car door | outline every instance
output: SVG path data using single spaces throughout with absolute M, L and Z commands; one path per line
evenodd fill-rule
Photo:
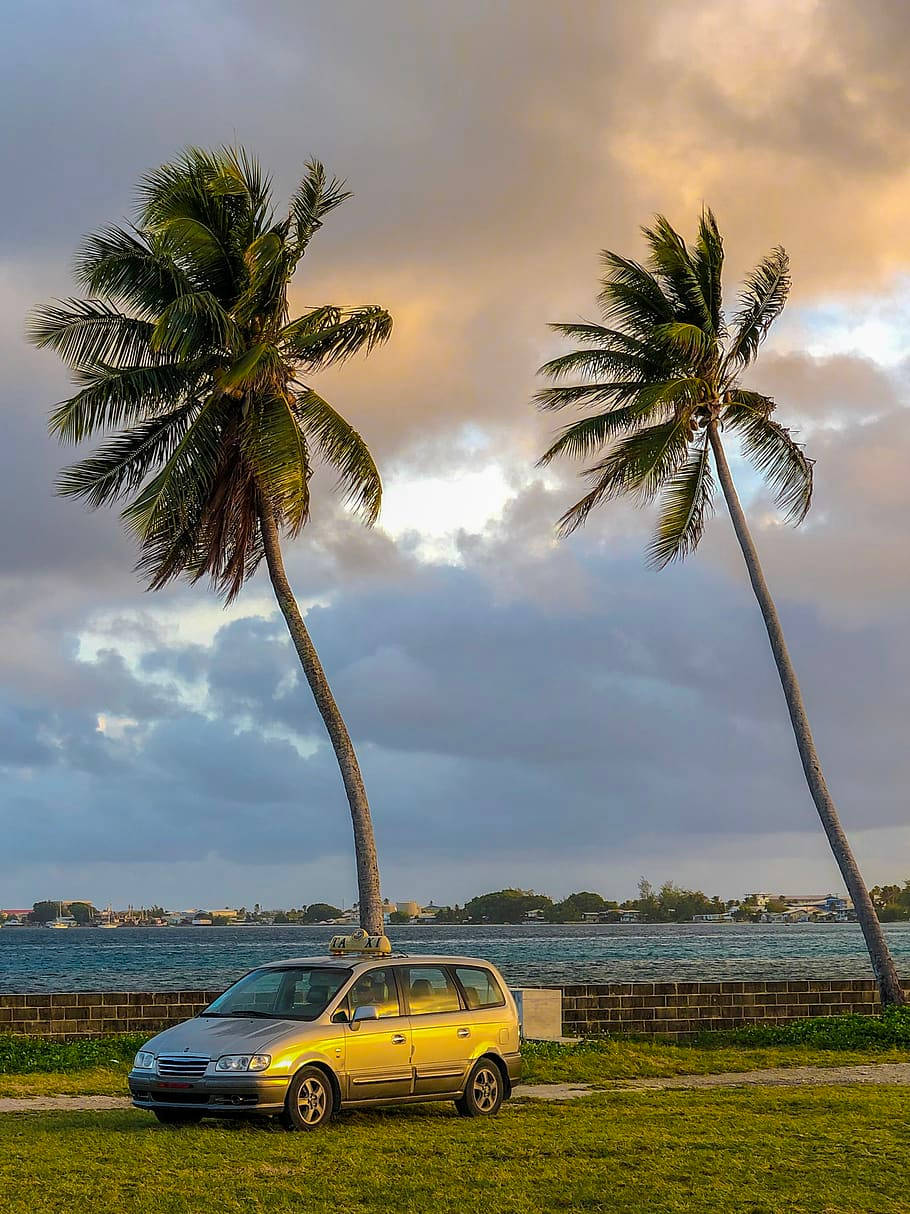
M 415 1095 L 446 1094 L 456 1093 L 462 1089 L 472 1055 L 470 1016 L 465 1007 L 449 967 L 443 965 L 416 964 L 401 967 L 400 974 L 410 1016 Z
M 345 1029 L 345 1068 L 349 1101 L 392 1100 L 412 1094 L 412 1036 L 409 1019 L 402 1008 L 393 966 L 370 969 L 356 979 L 347 995 L 348 1022 Z M 364 1006 L 375 1007 L 379 1015 L 376 1019 L 353 1020 L 356 1009 Z

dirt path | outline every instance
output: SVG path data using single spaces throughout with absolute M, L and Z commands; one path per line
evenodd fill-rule
M 517 1084 L 513 1092 L 516 1100 L 566 1101 L 606 1091 L 642 1091 L 766 1086 L 793 1087 L 873 1084 L 910 1086 L 910 1062 L 829 1067 L 799 1067 L 777 1068 L 738 1073 L 705 1074 L 619 1080 L 606 1087 L 595 1088 L 584 1084 Z M 63 1095 L 55 1096 L 0 1098 L 0 1113 L 63 1111 L 99 1111 L 128 1109 L 132 1105 L 127 1097 L 96 1095 L 92 1096 Z
M 642 1078 L 617 1082 L 612 1088 L 626 1090 L 664 1090 L 748 1086 L 774 1086 L 791 1087 L 870 1084 L 910 1085 L 910 1063 L 897 1063 L 820 1067 L 809 1066 L 766 1069 L 739 1073 L 704 1074 L 655 1078 Z

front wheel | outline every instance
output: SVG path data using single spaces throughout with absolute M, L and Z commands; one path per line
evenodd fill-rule
M 154 1109 L 154 1115 L 161 1124 L 176 1126 L 197 1124 L 202 1119 L 203 1113 L 190 1110 L 164 1109 Z
M 331 1082 L 324 1072 L 316 1067 L 304 1067 L 294 1077 L 289 1086 L 285 1102 L 285 1110 L 281 1117 L 282 1124 L 288 1129 L 309 1131 L 320 1127 L 330 1120 L 334 1110 L 335 1100 Z
M 468 1117 L 491 1116 L 498 1112 L 504 1099 L 505 1091 L 502 1074 L 497 1064 L 486 1058 L 478 1061 L 471 1071 L 463 1094 L 455 1103 L 456 1111 L 462 1116 Z

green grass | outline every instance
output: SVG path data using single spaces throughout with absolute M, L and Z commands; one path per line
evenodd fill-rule
M 873 1063 L 910 1061 L 910 1048 L 842 1049 L 803 1045 L 740 1045 L 721 1042 L 682 1044 L 647 1041 L 592 1039 L 573 1045 L 545 1042 L 528 1042 L 523 1046 L 524 1080 L 530 1083 L 587 1083 L 596 1086 L 609 1085 L 611 1081 L 646 1077 L 750 1071 L 775 1067 L 856 1065 Z
M 892 1061 L 910 1061 L 910 1047 L 898 1048 L 879 1038 L 871 1045 L 847 1047 L 849 1041 L 869 1042 L 868 1029 L 854 1025 L 821 1025 L 827 1037 L 814 1036 L 803 1028 L 820 1022 L 805 1022 L 779 1029 L 744 1030 L 735 1034 L 717 1034 L 699 1043 L 682 1045 L 650 1041 L 594 1039 L 573 1046 L 554 1043 L 524 1043 L 525 1080 L 531 1083 L 570 1082 L 606 1086 L 619 1079 L 747 1071 L 779 1066 L 818 1065 L 845 1065 Z M 43 1039 L 0 1035 L 0 1096 L 75 1094 L 126 1094 L 126 1077 L 133 1055 L 146 1039 L 136 1034 L 57 1043 Z M 807 1043 L 763 1043 L 762 1033 L 780 1034 L 790 1029 L 806 1031 Z M 838 1018 L 857 1022 L 872 1018 Z
M 161 1127 L 142 1113 L 9 1115 L 0 1118 L 0 1206 L 6 1214 L 36 1214 L 88 1208 L 95 1214 L 192 1214 L 215 1208 L 222 1214 L 339 1214 L 423 1214 L 441 1208 L 468 1214 L 525 1214 L 529 1211 L 591 1211 L 628 1214 L 893 1214 L 909 1211 L 905 1163 L 910 1146 L 905 1088 L 851 1088 L 608 1094 L 572 1104 L 508 1107 L 494 1121 L 466 1121 L 435 1105 L 343 1116 L 318 1134 L 294 1134 L 244 1123 L 206 1123 L 186 1130 Z
M 45 1038 L 13 1034 L 0 1034 L 0 1075 L 60 1072 L 71 1072 L 115 1064 L 130 1063 L 135 1054 L 148 1039 L 148 1034 L 123 1034 L 84 1038 L 67 1042 L 58 1042 Z

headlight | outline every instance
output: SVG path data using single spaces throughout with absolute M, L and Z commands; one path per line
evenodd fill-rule
M 215 1067 L 216 1071 L 239 1072 L 252 1071 L 257 1072 L 266 1070 L 272 1061 L 270 1055 L 264 1054 L 255 1054 L 253 1055 L 234 1055 L 224 1056 L 219 1059 Z
M 156 1062 L 156 1056 L 150 1052 L 140 1051 L 135 1056 L 133 1067 L 137 1070 L 146 1070 L 151 1071 L 155 1070 Z

